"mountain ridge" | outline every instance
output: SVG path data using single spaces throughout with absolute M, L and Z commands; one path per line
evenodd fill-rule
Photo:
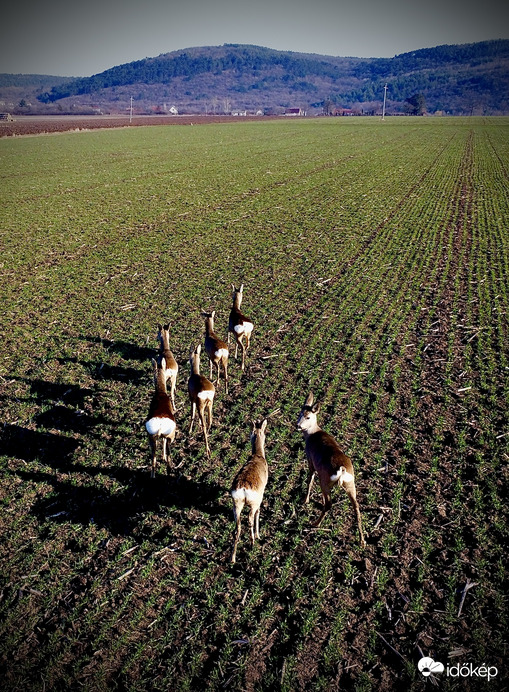
M 119 65 L 86 78 L 61 78 L 49 88 L 39 87 L 35 96 L 40 106 L 72 112 L 87 109 L 124 113 L 132 96 L 137 112 L 164 112 L 171 105 L 184 112 L 279 111 L 295 106 L 309 112 L 369 112 L 378 110 L 387 83 L 387 112 L 410 112 L 409 101 L 418 94 L 423 98 L 428 112 L 444 112 L 452 114 L 468 114 L 474 112 L 497 114 L 509 113 L 509 40 L 500 39 L 469 44 L 449 45 L 420 49 L 386 58 L 363 58 L 334 56 L 279 50 L 246 44 L 231 44 L 191 47 Z M 8 80 L 6 75 L 0 75 L 0 98 Z

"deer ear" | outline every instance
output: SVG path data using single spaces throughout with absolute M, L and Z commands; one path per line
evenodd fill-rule
M 216 318 L 215 317 L 216 312 L 214 309 L 211 314 L 212 319 Z
M 317 414 L 320 410 L 320 403 L 318 402 L 312 406 L 311 409 L 313 413 Z
M 240 289 L 239 287 L 239 292 L 241 292 L 242 294 L 244 284 L 241 284 Z
M 266 428 L 267 424 L 267 419 L 264 419 L 260 426 L 261 431 L 264 432 Z
M 163 357 L 161 360 L 160 367 L 163 371 L 166 370 L 166 359 Z
M 162 326 L 161 324 L 158 324 L 158 328 L 160 332 L 161 331 L 163 327 Z
M 307 397 L 305 401 L 304 406 L 312 406 L 314 400 L 314 396 L 312 392 L 310 392 Z
M 155 371 L 157 368 L 157 361 L 153 358 L 152 357 L 151 362 L 152 364 Z
M 198 345 L 195 350 L 195 353 L 199 355 L 201 354 L 201 344 L 198 344 Z
M 235 292 L 236 291 L 235 286 L 232 282 L 231 284 L 232 290 Z

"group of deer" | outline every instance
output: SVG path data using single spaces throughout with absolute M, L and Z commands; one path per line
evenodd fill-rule
M 321 516 L 311 525 L 316 528 L 320 526 L 325 516 L 331 508 L 331 491 L 336 484 L 344 488 L 355 511 L 360 538 L 361 546 L 366 547 L 359 505 L 357 500 L 353 466 L 350 458 L 343 453 L 335 439 L 329 434 L 320 428 L 317 422 L 317 415 L 320 409 L 319 403 L 314 403 L 313 393 L 308 394 L 297 420 L 297 428 L 303 433 L 305 441 L 305 450 L 308 462 L 308 484 L 305 504 L 309 503 L 311 492 L 315 477 L 318 476 L 322 493 L 323 503 Z M 259 514 L 268 477 L 268 467 L 265 456 L 265 432 L 267 424 L 267 419 L 254 423 L 251 435 L 252 455 L 236 475 L 232 483 L 231 494 L 233 502 L 233 509 L 236 526 L 231 562 L 235 564 L 237 547 L 241 531 L 241 512 L 245 505 L 250 506 L 249 519 L 252 546 L 259 537 Z
M 215 386 L 211 379 L 214 365 L 217 375 L 215 382 L 219 383 L 221 367 L 223 369 L 226 394 L 228 390 L 228 362 L 230 334 L 234 335 L 236 343 L 235 359 L 240 345 L 242 356 L 242 371 L 245 367 L 245 355 L 249 347 L 253 324 L 240 311 L 243 294 L 243 284 L 237 290 L 233 284 L 233 305 L 229 317 L 228 344 L 219 339 L 214 332 L 215 311 L 211 313 L 202 313 L 205 318 L 205 347 L 210 363 L 210 380 L 200 374 L 201 344 L 190 350 L 191 373 L 188 382 L 188 390 L 191 407 L 190 434 L 197 410 L 203 432 L 208 457 L 210 453 L 208 435 L 212 422 L 212 407 L 215 394 Z M 309 393 L 300 412 L 297 423 L 305 438 L 305 449 L 309 467 L 307 492 L 305 504 L 309 502 L 315 475 L 319 479 L 323 500 L 322 513 L 312 526 L 319 527 L 331 506 L 331 490 L 337 484 L 345 489 L 355 512 L 362 548 L 366 545 L 363 532 L 359 505 L 357 500 L 353 466 L 349 457 L 343 453 L 335 439 L 318 426 L 317 417 L 320 408 L 319 403 L 315 403 L 313 394 Z M 249 521 L 252 546 L 259 537 L 259 522 L 260 508 L 268 478 L 268 466 L 265 455 L 265 433 L 267 424 L 266 420 L 254 422 L 251 437 L 252 454 L 234 478 L 231 489 L 236 527 L 231 562 L 236 563 L 236 553 L 241 531 L 241 512 L 246 504 L 249 508 Z M 155 477 L 156 459 L 156 441 L 160 436 L 163 441 L 163 459 L 167 461 L 166 445 L 168 439 L 173 442 L 176 430 L 174 399 L 178 369 L 177 363 L 169 347 L 169 326 L 159 325 L 160 354 L 157 360 L 153 359 L 155 391 L 146 423 L 152 454 L 151 476 Z M 170 394 L 166 393 L 168 379 L 171 384 Z
M 214 331 L 215 311 L 202 314 L 205 319 L 205 348 L 210 364 L 210 380 L 200 373 L 201 343 L 190 349 L 190 360 L 191 372 L 188 382 L 188 393 L 191 404 L 191 417 L 189 430 L 191 434 L 197 412 L 204 436 L 207 455 L 210 457 L 208 433 L 212 424 L 212 411 L 216 388 L 215 384 L 219 383 L 221 368 L 224 374 L 226 394 L 228 391 L 228 363 L 230 334 L 234 335 L 236 344 L 235 359 L 240 346 L 242 358 L 241 369 L 245 370 L 245 356 L 249 347 L 253 324 L 240 310 L 243 296 L 243 284 L 237 289 L 232 283 L 233 295 L 233 305 L 229 316 L 228 343 L 218 338 Z M 167 441 L 173 442 L 176 434 L 175 405 L 175 394 L 178 371 L 178 364 L 170 348 L 169 325 L 158 324 L 158 339 L 160 347 L 158 358 L 152 360 L 155 392 L 152 398 L 146 423 L 152 457 L 151 477 L 155 477 L 157 458 L 157 442 L 161 437 L 163 461 L 168 462 Z M 214 366 L 217 374 L 215 382 L 212 381 Z M 170 385 L 170 393 L 168 393 L 168 381 Z

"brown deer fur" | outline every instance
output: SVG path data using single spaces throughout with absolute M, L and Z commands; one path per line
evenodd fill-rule
M 251 437 L 252 454 L 250 458 L 239 471 L 233 480 L 231 491 L 234 507 L 234 518 L 236 522 L 236 529 L 231 562 L 235 564 L 237 547 L 241 531 L 241 513 L 245 503 L 250 507 L 249 520 L 251 535 L 251 542 L 254 547 L 256 529 L 256 538 L 259 538 L 259 523 L 260 507 L 268 477 L 268 467 L 265 457 L 265 431 L 267 423 L 266 419 L 262 422 L 254 422 Z
M 164 325 L 158 324 L 158 334 L 157 338 L 160 344 L 159 360 L 164 357 L 166 361 L 166 376 L 170 381 L 170 394 L 173 406 L 175 409 L 175 393 L 178 371 L 178 365 L 169 346 L 169 324 Z
M 236 341 L 235 358 L 237 360 L 238 348 L 240 345 L 242 356 L 242 362 L 241 369 L 245 370 L 245 356 L 250 344 L 250 340 L 254 325 L 240 310 L 243 296 L 243 283 L 237 290 L 234 284 L 232 284 L 233 296 L 232 294 L 233 304 L 229 317 L 228 336 L 228 345 L 230 341 L 230 333 L 232 333 Z
M 194 419 L 197 409 L 204 436 L 207 455 L 210 457 L 210 450 L 208 442 L 208 435 L 212 422 L 212 410 L 215 393 L 215 389 L 214 384 L 205 377 L 200 374 L 200 363 L 201 345 L 198 345 L 195 349 L 191 349 L 190 356 L 191 374 L 188 381 L 188 391 L 191 404 L 191 417 L 189 433 L 191 433 Z
M 299 416 L 296 426 L 303 432 L 305 440 L 305 449 L 309 467 L 308 488 L 305 504 L 309 502 L 311 490 L 313 485 L 315 474 L 318 476 L 323 498 L 323 507 L 322 514 L 313 526 L 318 527 L 331 507 L 331 491 L 334 485 L 339 483 L 345 490 L 355 511 L 360 538 L 361 546 L 366 545 L 362 528 L 360 509 L 356 497 L 356 491 L 353 466 L 350 458 L 343 453 L 338 444 L 332 436 L 320 428 L 317 423 L 317 414 L 320 408 L 318 403 L 313 405 L 314 398 L 311 392 L 306 399 Z
M 168 462 L 167 449 L 167 441 L 173 442 L 175 438 L 176 426 L 173 406 L 170 398 L 167 393 L 166 386 L 166 362 L 164 356 L 158 365 L 156 360 L 152 359 L 152 363 L 154 371 L 154 378 L 155 392 L 152 398 L 146 422 L 146 428 L 149 438 L 149 442 L 152 455 L 151 478 L 155 477 L 156 464 L 157 442 L 158 438 L 162 437 L 163 445 L 162 454 L 164 462 Z
M 210 378 L 212 381 L 213 363 L 217 369 L 217 378 L 214 383 L 218 384 L 220 377 L 220 368 L 222 364 L 225 380 L 225 390 L 228 394 L 228 344 L 218 338 L 214 332 L 214 326 L 215 310 L 211 313 L 202 312 L 202 314 L 205 319 L 205 349 L 210 361 Z

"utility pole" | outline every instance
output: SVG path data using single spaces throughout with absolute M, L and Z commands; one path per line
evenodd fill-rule
M 129 122 L 131 125 L 132 120 L 133 110 L 133 98 L 131 95 L 130 100 L 130 113 Z
M 385 119 L 385 114 L 386 100 L 387 86 L 387 82 L 384 87 L 383 109 L 382 112 L 382 121 L 386 120 Z

